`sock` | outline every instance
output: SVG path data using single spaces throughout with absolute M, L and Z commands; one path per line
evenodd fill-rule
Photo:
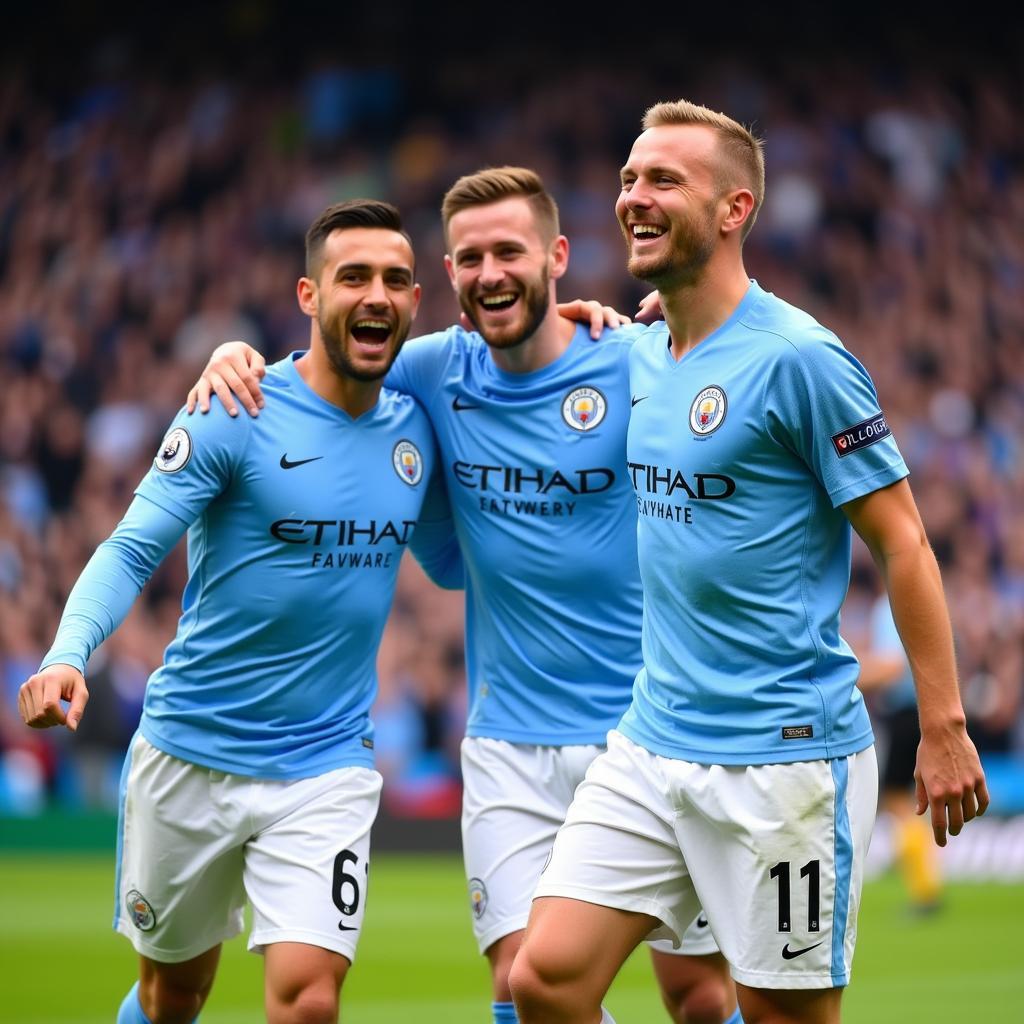
M 602 1018 L 600 1024 L 615 1024 L 614 1018 L 610 1014 L 603 1006 L 602 1009 Z
M 513 1002 L 492 1002 L 493 1024 L 518 1024 L 518 1017 Z
M 927 819 L 912 817 L 899 821 L 897 833 L 897 848 L 900 867 L 913 904 L 920 906 L 934 905 L 938 901 L 941 888 L 936 849 L 933 844 L 931 830 Z
M 125 997 L 119 1009 L 115 1024 L 152 1024 L 143 1012 L 138 995 L 139 984 L 137 980 Z
M 744 1024 L 739 1008 L 737 1007 L 735 1011 L 723 1024 Z

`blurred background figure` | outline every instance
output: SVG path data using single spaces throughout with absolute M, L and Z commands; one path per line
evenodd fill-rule
M 917 702 L 910 666 L 892 615 L 887 595 L 882 592 L 871 605 L 868 625 L 869 645 L 855 650 L 861 665 L 858 686 L 866 696 L 883 754 L 879 777 L 880 795 L 879 812 L 893 818 L 893 844 L 897 862 L 914 912 L 927 913 L 938 910 L 941 904 L 941 882 L 937 848 L 934 843 L 929 818 L 917 815 L 914 772 L 920 735 Z

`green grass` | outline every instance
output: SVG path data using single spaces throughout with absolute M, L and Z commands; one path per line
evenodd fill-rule
M 1020 929 L 1024 914 L 1024 885 L 951 884 L 943 913 L 922 920 L 907 916 L 899 883 L 888 876 L 867 885 L 852 986 L 845 999 L 845 1024 L 936 1024 L 1015 1019 L 1024 1003 L 1024 965 Z M 3 975 L 0 1020 L 28 1024 L 111 1024 L 116 1008 L 135 974 L 135 956 L 127 942 L 110 931 L 112 856 L 0 856 L 0 960 Z M 487 971 L 472 942 L 461 868 L 455 858 L 377 857 L 359 960 L 342 997 L 345 1024 L 393 1024 L 407 1020 L 425 1024 L 487 1024 L 490 1000 Z M 246 952 L 241 938 L 227 945 L 218 981 L 203 1017 L 203 1024 L 247 1024 L 261 1019 L 261 959 Z M 620 1024 L 666 1021 L 653 987 L 646 954 L 640 953 L 622 971 L 607 1002 Z

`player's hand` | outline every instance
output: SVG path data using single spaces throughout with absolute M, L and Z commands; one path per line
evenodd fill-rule
M 190 390 L 187 397 L 187 412 L 191 415 L 197 407 L 204 414 L 210 410 L 210 393 L 215 393 L 228 413 L 233 417 L 238 415 L 235 396 L 254 418 L 265 403 L 258 383 L 266 375 L 265 360 L 261 353 L 244 342 L 234 341 L 222 344 L 215 349 L 196 384 Z
M 595 300 L 576 300 L 557 304 L 557 310 L 560 316 L 578 322 L 590 324 L 590 334 L 593 340 L 598 340 L 606 327 L 611 329 L 630 324 L 630 318 L 619 313 L 612 307 L 603 305 Z
M 636 316 L 636 320 L 641 323 L 645 323 L 649 324 L 664 318 L 660 302 L 660 293 L 656 290 L 647 294 L 640 302 Z
M 918 750 L 915 772 L 916 790 L 916 813 L 921 815 L 930 808 L 934 838 L 938 846 L 945 847 L 947 834 L 957 836 L 966 822 L 984 813 L 989 805 L 989 796 L 983 770 L 974 744 L 967 734 L 965 725 L 961 722 L 923 733 Z
M 31 677 L 20 688 L 18 694 L 18 707 L 22 719 L 29 727 L 42 729 L 64 724 L 71 732 L 76 731 L 85 709 L 89 696 L 84 677 L 75 667 L 54 663 Z M 70 702 L 66 713 L 60 701 Z

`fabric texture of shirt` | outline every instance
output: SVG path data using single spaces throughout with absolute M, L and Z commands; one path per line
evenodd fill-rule
M 466 566 L 466 651 L 470 701 L 467 734 L 541 745 L 602 743 L 627 706 L 640 658 L 641 590 L 636 555 L 636 510 L 625 466 L 625 438 L 629 412 L 628 352 L 638 332 L 635 328 L 607 330 L 597 343 L 579 324 L 566 351 L 550 365 L 525 375 L 503 372 L 494 362 L 482 337 L 457 327 L 407 343 L 387 379 L 388 385 L 415 396 L 427 409 L 438 438 L 453 515 Z
M 840 505 L 902 479 L 908 472 L 878 406 L 875 389 L 866 371 L 832 334 L 807 315 L 753 284 L 726 322 L 677 361 L 671 355 L 667 325 L 657 323 L 638 340 L 630 357 L 632 414 L 628 440 L 629 473 L 637 494 L 639 559 L 645 594 L 643 665 L 621 731 L 657 754 L 711 764 L 779 763 L 845 756 L 871 744 L 872 733 L 857 682 L 858 663 L 839 631 L 839 614 L 849 583 L 851 527 Z
M 226 772 L 277 779 L 309 777 L 346 765 L 373 765 L 373 732 L 368 713 L 376 691 L 376 651 L 391 603 L 400 559 L 422 514 L 424 530 L 436 539 L 436 571 L 462 577 L 444 493 L 430 483 L 436 460 L 434 438 L 424 411 L 409 397 L 383 390 L 375 407 L 356 419 L 311 391 L 294 366 L 298 353 L 270 367 L 262 385 L 268 401 L 259 418 L 230 418 L 216 401 L 207 416 L 177 416 L 124 521 L 95 554 L 71 594 L 54 644 L 43 664 L 68 663 L 84 671 L 90 652 L 118 626 L 153 569 L 188 528 L 188 575 L 177 632 L 147 686 L 140 730 L 153 746 L 184 760 Z

